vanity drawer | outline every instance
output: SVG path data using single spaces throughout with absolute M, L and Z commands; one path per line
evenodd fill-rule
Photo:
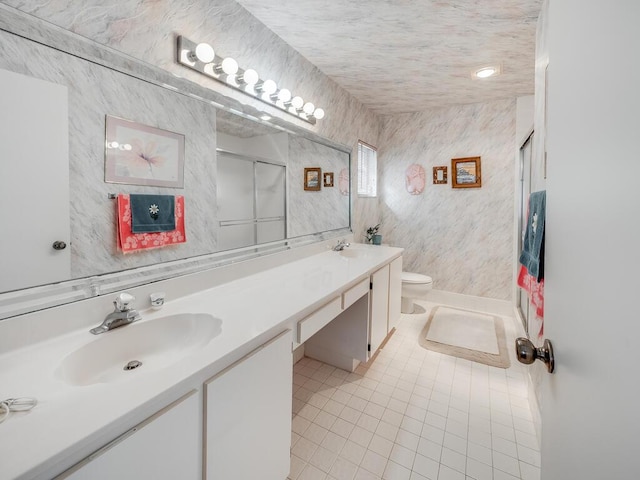
M 370 278 L 362 280 L 362 281 L 343 293 L 342 298 L 342 309 L 346 309 L 354 303 L 369 291 L 370 287 Z
M 297 332 L 298 336 L 297 343 L 303 343 L 314 334 L 340 314 L 342 310 L 342 301 L 341 297 L 337 297 L 304 319 L 298 322 L 298 327 Z

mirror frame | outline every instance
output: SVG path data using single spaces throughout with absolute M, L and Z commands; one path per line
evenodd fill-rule
M 266 121 L 259 118 L 264 112 L 253 106 L 244 104 L 219 92 L 207 88 L 155 66 L 40 19 L 4 4 L 0 3 L 0 30 L 46 46 L 118 72 L 211 104 L 215 107 L 290 134 L 296 135 L 345 153 L 349 156 L 349 172 L 351 178 L 351 148 L 324 138 L 307 129 L 276 117 Z M 61 282 L 0 293 L 0 320 L 151 283 L 215 268 L 284 251 L 352 233 L 352 196 L 349 192 L 349 225 L 341 229 L 326 231 L 280 241 L 229 250 L 151 265 L 75 279 Z

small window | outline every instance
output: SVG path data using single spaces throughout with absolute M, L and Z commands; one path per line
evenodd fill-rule
M 360 197 L 377 197 L 377 150 L 373 147 L 359 140 L 358 145 L 358 165 L 357 169 L 358 181 L 358 187 L 357 192 Z

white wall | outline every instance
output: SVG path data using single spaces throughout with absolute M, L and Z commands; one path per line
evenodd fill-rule
M 516 98 L 516 148 L 519 149 L 530 134 L 534 126 L 534 116 L 535 108 L 534 95 L 529 95 Z

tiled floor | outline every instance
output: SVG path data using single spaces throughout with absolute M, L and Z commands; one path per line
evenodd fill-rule
M 426 313 L 402 316 L 399 327 L 368 368 L 359 367 L 355 373 L 350 373 L 308 358 L 303 359 L 294 366 L 292 442 L 290 480 L 539 480 L 539 455 L 531 413 L 529 409 L 524 367 L 516 362 L 511 351 L 511 366 L 508 370 L 487 366 L 429 351 L 418 345 L 417 338 L 434 303 L 420 302 Z M 515 329 L 512 318 L 504 317 L 508 346 L 512 346 Z

